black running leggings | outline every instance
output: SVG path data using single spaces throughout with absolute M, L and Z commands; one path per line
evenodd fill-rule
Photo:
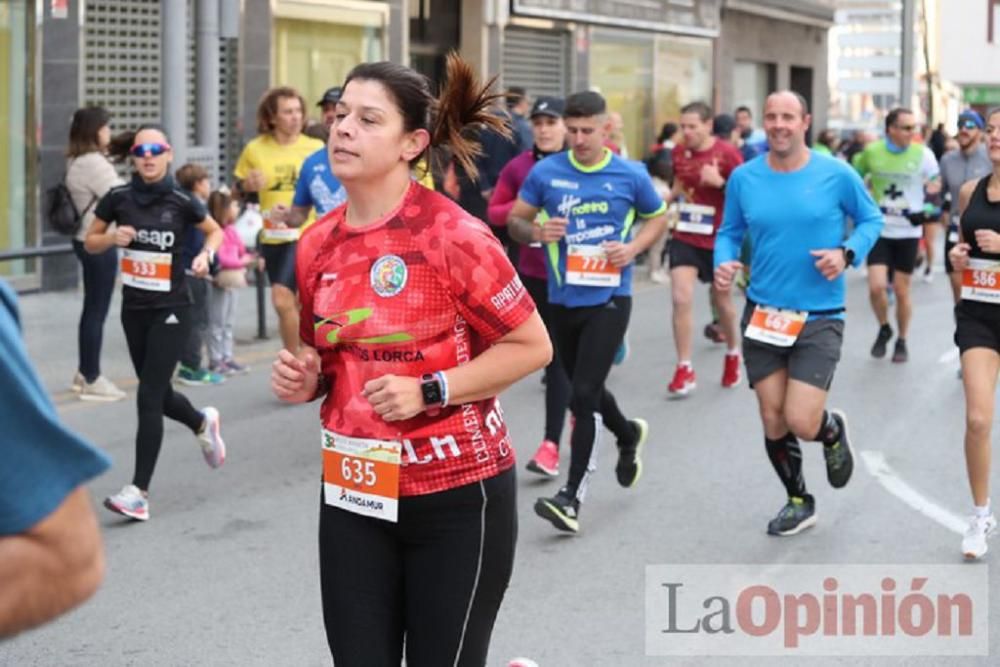
M 596 468 L 597 443 L 602 434 L 601 425 L 605 426 L 621 440 L 627 442 L 634 437 L 634 432 L 619 408 L 613 396 L 604 386 L 612 365 L 615 354 L 624 337 L 630 317 L 631 297 L 616 297 L 606 304 L 589 307 L 570 308 L 552 304 L 555 339 L 559 354 L 570 380 L 571 388 L 570 408 L 575 420 L 571 441 L 571 463 L 568 486 L 578 499 L 583 500 L 589 476 Z
M 136 458 L 133 484 L 143 491 L 148 490 L 162 443 L 164 415 L 187 426 L 196 433 L 201 429 L 204 419 L 203 414 L 194 408 L 185 396 L 173 390 L 171 380 L 180 352 L 190 333 L 190 306 L 144 309 L 122 309 L 121 317 L 131 359 L 139 381 L 137 397 L 138 427 L 136 437 Z
M 565 420 L 569 399 L 569 381 L 560 359 L 554 338 L 552 308 L 548 301 L 547 280 L 522 275 L 521 280 L 534 301 L 551 339 L 554 350 L 551 362 L 545 369 L 545 416 L 544 439 L 554 442 L 558 446 L 560 442 Z
M 494 623 L 512 572 L 517 532 L 515 473 L 512 468 L 496 477 L 442 492 L 400 498 L 397 524 L 367 517 L 321 503 L 319 535 L 321 587 L 326 635 L 336 667 L 399 667 L 405 649 L 407 667 L 485 666 Z

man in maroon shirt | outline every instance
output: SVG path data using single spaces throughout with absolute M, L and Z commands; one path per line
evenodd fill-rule
M 712 258 L 716 233 L 722 221 L 725 183 L 732 171 L 743 162 L 742 157 L 734 146 L 713 136 L 712 131 L 713 111 L 703 102 L 694 102 L 682 107 L 680 125 L 684 141 L 673 150 L 675 180 L 669 199 L 679 204 L 679 220 L 673 232 L 669 253 L 672 302 L 672 320 L 678 363 L 674 376 L 668 387 L 669 395 L 676 397 L 685 396 L 696 387 L 696 379 L 691 360 L 693 320 L 692 307 L 696 282 L 712 283 Z M 722 379 L 723 387 L 735 387 L 741 379 L 737 315 L 730 296 L 719 293 L 713 287 L 711 292 L 713 304 L 718 312 L 727 348 Z

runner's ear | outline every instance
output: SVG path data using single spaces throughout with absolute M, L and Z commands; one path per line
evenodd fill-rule
M 417 129 L 407 134 L 403 142 L 401 157 L 408 163 L 415 159 L 425 151 L 430 142 L 430 133 L 425 129 Z

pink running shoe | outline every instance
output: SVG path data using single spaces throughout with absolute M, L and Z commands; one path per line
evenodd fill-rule
M 526 465 L 527 470 L 552 478 L 557 477 L 559 473 L 559 454 L 557 444 L 549 440 L 543 440 L 532 459 Z

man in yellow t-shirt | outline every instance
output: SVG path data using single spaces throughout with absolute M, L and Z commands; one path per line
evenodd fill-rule
M 257 109 L 258 136 L 245 146 L 234 170 L 239 189 L 244 193 L 258 195 L 265 223 L 261 236 L 261 248 L 271 286 L 272 303 L 279 318 L 279 327 L 284 347 L 294 354 L 298 348 L 298 309 L 296 301 L 295 252 L 300 229 L 268 220 L 268 211 L 277 205 L 291 206 L 299 171 L 305 158 L 323 146 L 321 141 L 302 135 L 305 124 L 304 99 L 293 87 L 278 87 L 270 90 L 264 95 Z M 314 219 L 310 216 L 301 227 L 308 226 Z

